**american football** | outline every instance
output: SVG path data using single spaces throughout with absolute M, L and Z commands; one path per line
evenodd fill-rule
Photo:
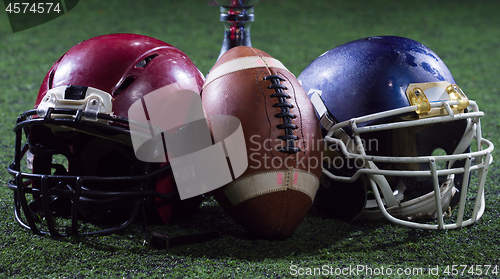
M 307 213 L 311 206 L 318 188 L 321 171 L 320 157 L 321 153 L 319 123 L 309 99 L 293 74 L 287 70 L 281 62 L 262 51 L 251 47 L 241 46 L 231 49 L 221 56 L 207 76 L 202 93 L 202 101 L 209 125 L 211 116 L 224 115 L 235 116 L 241 121 L 248 155 L 248 168 L 239 178 L 213 192 L 215 198 L 231 217 L 245 228 L 259 236 L 270 239 L 285 239 L 293 233 Z

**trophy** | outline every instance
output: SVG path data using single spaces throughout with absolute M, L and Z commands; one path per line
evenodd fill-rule
M 250 30 L 250 26 L 254 19 L 254 6 L 261 0 L 215 0 L 220 6 L 221 15 L 220 16 L 220 21 L 223 22 L 224 28 L 224 37 L 219 57 L 223 55 L 228 50 L 233 47 L 242 45 L 247 46 L 251 46 Z

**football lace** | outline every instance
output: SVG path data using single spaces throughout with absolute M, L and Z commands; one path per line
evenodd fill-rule
M 287 142 L 285 146 L 278 149 L 278 151 L 283 153 L 294 154 L 300 152 L 300 148 L 295 146 L 295 142 L 299 138 L 293 133 L 298 127 L 292 123 L 292 119 L 297 118 L 289 109 L 294 107 L 292 104 L 287 102 L 287 99 L 292 98 L 283 91 L 288 89 L 287 87 L 279 83 L 286 80 L 278 75 L 269 75 L 264 78 L 264 80 L 272 81 L 270 82 L 273 83 L 266 88 L 270 89 L 274 89 L 276 91 L 269 97 L 278 99 L 278 103 L 274 104 L 273 107 L 277 107 L 281 109 L 280 113 L 274 115 L 276 118 L 280 118 L 283 120 L 283 124 L 277 125 L 277 129 L 283 129 L 286 134 L 277 138 Z

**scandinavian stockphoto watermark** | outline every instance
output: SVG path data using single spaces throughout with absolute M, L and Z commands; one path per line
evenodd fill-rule
M 78 4 L 79 0 L 47 0 L 43 1 L 23 0 L 4 0 L 5 10 L 8 16 L 12 31 L 14 33 L 44 24 L 61 16 L 68 12 Z
M 267 169 L 286 169 L 297 168 L 306 170 L 309 172 L 314 169 L 321 166 L 328 166 L 328 168 L 343 169 L 360 169 L 365 167 L 366 161 L 359 158 L 353 159 L 349 159 L 342 148 L 338 145 L 332 144 L 326 144 L 323 139 L 319 139 L 307 134 L 295 141 L 295 145 L 302 151 L 283 158 L 271 155 L 272 151 L 277 151 L 288 143 L 280 139 L 269 139 L 271 138 L 262 139 L 262 135 L 253 135 L 249 136 L 249 168 L 260 169 L 262 168 Z M 361 139 L 361 145 L 356 145 L 353 139 L 344 143 L 345 149 L 358 152 L 362 149 L 366 152 L 370 153 L 379 150 L 379 143 L 378 139 Z M 311 156 L 307 157 L 300 155 L 305 151 L 320 151 L 320 157 L 315 157 Z

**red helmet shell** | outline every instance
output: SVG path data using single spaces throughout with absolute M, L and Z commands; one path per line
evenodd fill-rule
M 96 88 L 107 92 L 113 96 L 113 114 L 127 118 L 127 112 L 129 108 L 136 100 L 153 91 L 170 84 L 178 83 L 181 89 L 188 89 L 200 93 L 204 79 L 200 71 L 183 52 L 169 44 L 151 37 L 134 34 L 110 34 L 91 38 L 76 45 L 58 59 L 48 72 L 40 88 L 36 102 L 36 106 L 40 103 L 48 90 L 55 87 L 67 85 L 78 85 Z

